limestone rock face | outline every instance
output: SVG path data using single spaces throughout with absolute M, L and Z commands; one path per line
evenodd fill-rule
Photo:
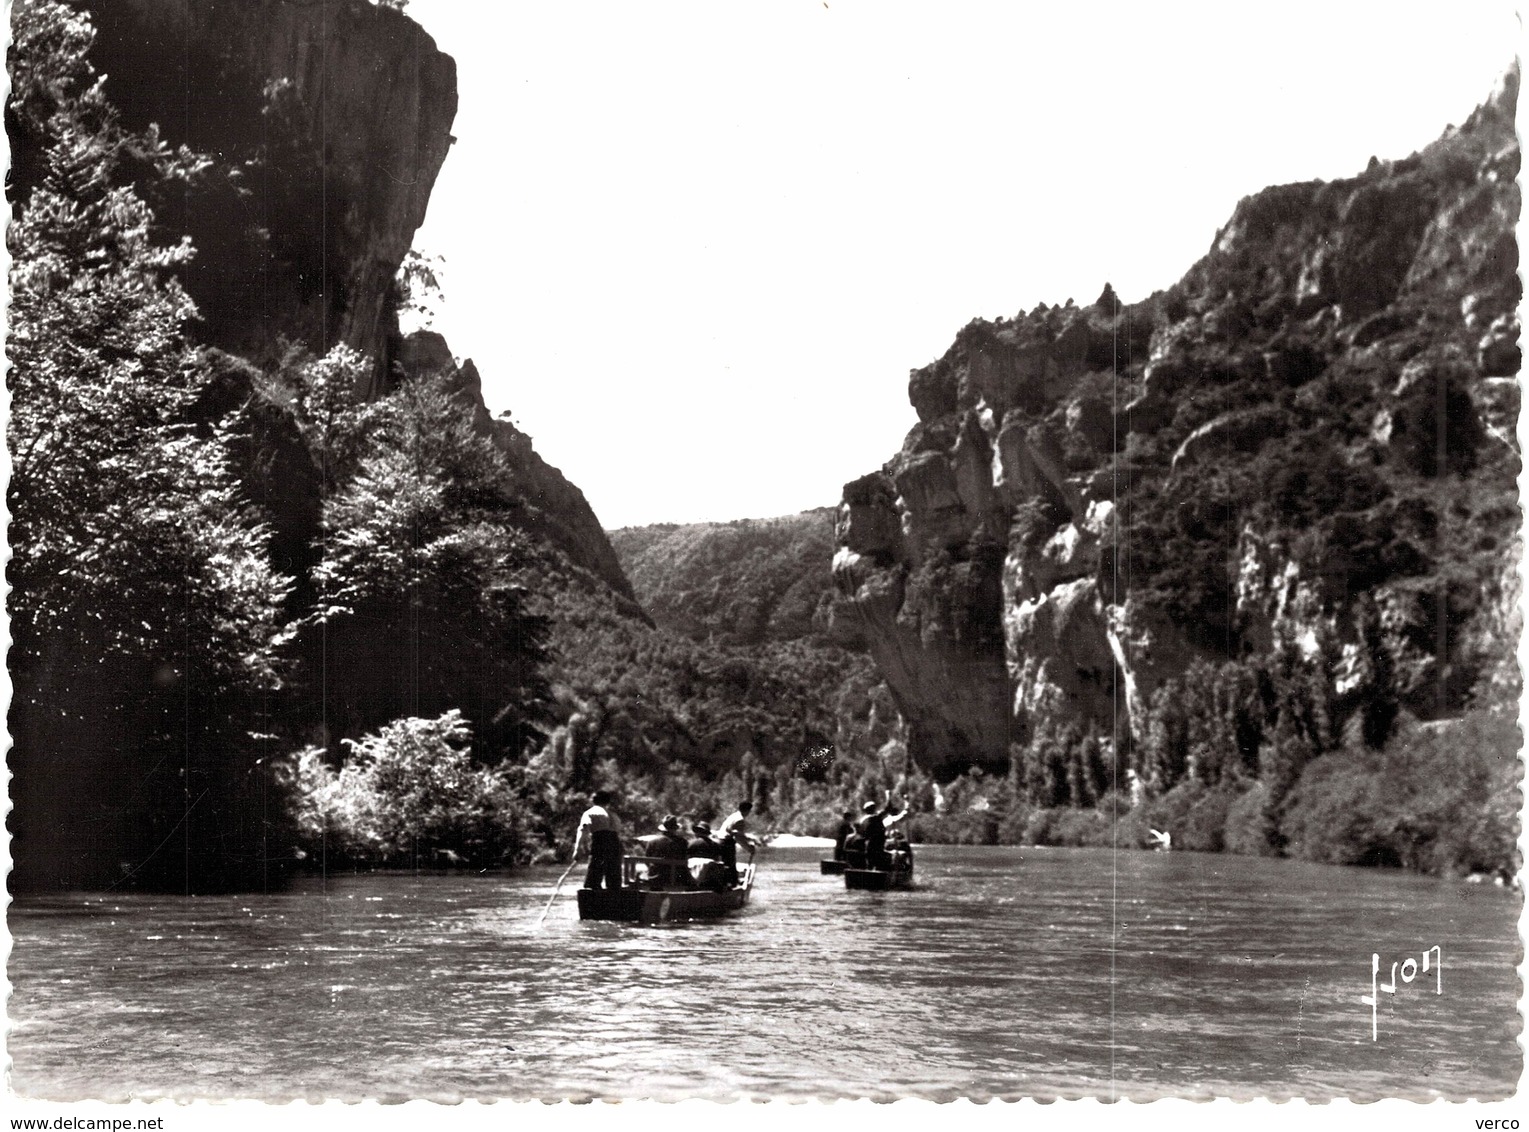
M 844 547 L 834 561 L 833 577 L 847 608 L 862 626 L 874 660 L 891 690 L 906 726 L 911 748 L 926 751 L 927 766 L 936 773 L 948 778 L 977 765 L 995 771 L 1005 765 L 1008 734 L 1007 693 L 1001 633 L 996 628 L 1000 605 L 997 576 L 988 562 L 954 560 L 945 553 L 912 570 L 903 564 L 884 569 Z
M 1108 729 L 1114 705 L 1112 689 L 1115 664 L 1104 605 L 1091 578 L 1081 578 L 1052 587 L 1036 599 L 1022 601 L 1005 612 L 1006 639 L 1011 656 L 1010 671 L 1015 690 L 1013 707 L 1016 717 L 1026 721 L 1056 714 Z
M 920 420 L 885 467 L 845 486 L 833 572 L 838 615 L 855 617 L 907 723 L 909 753 L 937 776 L 1006 765 L 1006 754 L 1045 724 L 1093 727 L 1123 751 L 1143 732 L 1154 693 L 1198 661 L 1255 663 L 1291 646 L 1306 655 L 1331 648 L 1357 688 L 1368 677 L 1355 620 L 1361 603 L 1379 612 L 1396 696 L 1425 718 L 1458 708 L 1473 686 L 1511 670 L 1516 532 L 1518 320 L 1516 70 L 1484 106 L 1425 150 L 1344 181 L 1277 186 L 1242 200 L 1203 258 L 1169 291 L 1123 306 L 1108 285 L 1093 306 L 1066 304 L 963 327 L 943 357 L 910 373 L 909 398 Z
M 202 340 L 260 367 L 278 359 L 284 338 L 320 355 L 341 341 L 375 359 L 363 400 L 385 394 L 400 374 L 447 373 L 469 419 L 506 455 L 525 492 L 528 532 L 559 547 L 575 565 L 597 574 L 639 616 L 629 582 L 583 493 L 536 453 L 530 437 L 490 414 L 483 401 L 480 376 L 470 359 L 458 364 L 440 334 L 399 335 L 393 280 L 421 222 L 437 175 L 447 155 L 457 103 L 455 64 L 405 13 L 364 0 L 238 0 L 93 0 L 86 4 L 98 29 L 92 60 L 107 77 L 107 92 L 130 125 L 157 124 L 165 141 L 201 152 L 211 165 L 183 199 L 155 202 L 164 226 L 188 234 L 197 250 L 183 280 L 203 316 L 194 331 Z M 306 498 L 310 487 L 301 468 L 289 468 L 287 478 L 270 489 L 281 500 Z M 294 546 L 316 525 L 307 514 L 292 518 Z
M 837 530 L 843 546 L 855 555 L 891 556 L 897 550 L 899 539 L 899 525 L 895 502 L 895 492 L 887 478 L 880 473 L 874 473 L 845 486 Z
M 211 159 L 211 166 L 183 197 L 157 203 L 162 224 L 190 235 L 198 253 L 182 276 L 203 317 L 203 340 L 263 365 L 279 336 L 306 344 L 317 355 L 342 341 L 377 359 L 377 393 L 398 335 L 391 282 L 423 219 L 434 181 L 448 151 L 457 103 L 455 64 L 416 23 L 397 10 L 360 0 L 332 0 L 323 4 L 283 0 L 92 0 L 86 4 L 98 29 L 92 61 L 108 76 L 107 92 L 131 126 L 157 123 L 166 142 L 187 145 Z

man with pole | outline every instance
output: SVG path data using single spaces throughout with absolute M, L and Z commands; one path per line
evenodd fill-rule
M 607 888 L 618 889 L 622 886 L 621 878 L 622 852 L 620 823 L 610 811 L 611 793 L 601 790 L 593 794 L 590 807 L 581 816 L 574 845 L 573 858 L 576 863 L 586 836 L 590 846 L 590 862 L 583 887 L 591 889 Z
M 538 923 L 545 921 L 564 883 L 577 864 L 581 848 L 587 834 L 590 845 L 590 863 L 585 880 L 585 888 L 599 888 L 603 880 L 609 889 L 621 889 L 622 854 L 619 823 L 608 807 L 611 801 L 610 792 L 601 790 L 593 794 L 590 807 L 583 814 L 577 829 L 572 858 L 568 868 L 559 879 Z
M 747 819 L 752 810 L 752 803 L 746 800 L 741 802 L 736 810 L 724 820 L 720 828 L 719 840 L 722 861 L 728 872 L 729 884 L 735 886 L 741 882 L 737 866 L 737 847 L 740 842 L 749 850 L 751 859 L 758 844 L 747 830 Z

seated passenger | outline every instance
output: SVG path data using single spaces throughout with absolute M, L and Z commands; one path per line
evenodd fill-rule
M 697 887 L 718 890 L 726 889 L 728 882 L 728 869 L 722 862 L 722 847 L 712 836 L 709 823 L 699 819 L 692 826 L 693 836 L 688 846 L 690 872 Z
M 841 820 L 835 830 L 834 837 L 835 841 L 833 859 L 837 861 L 846 861 L 846 842 L 855 832 L 852 812 L 847 810 L 841 814 Z
M 659 833 L 642 838 L 645 857 L 661 859 L 648 865 L 648 876 L 651 886 L 660 888 L 689 887 L 690 876 L 686 863 L 688 856 L 688 844 L 681 832 L 678 820 L 674 815 L 667 815 L 660 824 Z
M 692 837 L 688 844 L 687 851 L 690 858 L 703 858 L 711 860 L 720 860 L 722 853 L 720 845 L 713 839 L 709 823 L 703 820 L 696 820 L 692 826 Z
M 865 839 L 856 831 L 850 834 L 845 841 L 844 860 L 847 867 L 857 869 L 867 868 L 866 847 Z

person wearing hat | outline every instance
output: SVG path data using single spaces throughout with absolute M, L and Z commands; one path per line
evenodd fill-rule
M 687 846 L 688 857 L 692 859 L 701 858 L 709 860 L 719 860 L 721 856 L 721 848 L 712 836 L 710 824 L 703 820 L 697 820 L 692 825 L 692 837 Z
M 584 884 L 587 889 L 598 889 L 603 885 L 611 889 L 621 888 L 622 850 L 620 824 L 609 808 L 613 797 L 608 791 L 600 790 L 592 794 L 590 807 L 581 816 L 574 843 L 573 860 L 577 861 L 583 844 L 587 838 L 590 848 L 590 862 Z
M 690 879 L 687 865 L 688 845 L 676 816 L 667 814 L 659 824 L 659 833 L 643 837 L 644 855 L 662 861 L 649 864 L 649 879 L 658 887 L 687 887 Z
M 688 845 L 689 865 L 697 887 L 720 890 L 726 887 L 728 882 L 728 870 L 721 860 L 722 848 L 713 837 L 709 824 L 703 820 L 696 820 L 692 826 L 693 836 Z
M 872 801 L 867 801 L 862 807 L 863 816 L 857 826 L 857 831 L 863 842 L 867 868 L 889 870 L 891 863 L 885 849 L 888 825 L 901 820 L 908 813 L 906 808 L 893 816 L 891 804 L 891 794 L 889 789 L 881 806 Z

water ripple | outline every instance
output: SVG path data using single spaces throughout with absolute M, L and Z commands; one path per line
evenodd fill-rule
M 1516 894 L 1395 873 L 1202 855 L 946 848 L 922 851 L 919 887 L 903 893 L 848 893 L 803 850 L 769 853 L 747 912 L 719 923 L 646 928 L 579 922 L 569 895 L 539 922 L 557 873 L 417 877 L 406 874 L 331 877 L 271 896 L 62 898 L 12 906 L 12 1087 L 39 1097 L 505 1097 L 957 1096 L 1507 1097 L 1520 1074 Z M 1445 957 L 1443 994 L 1423 993 L 1417 984 L 1380 997 L 1378 1042 L 1370 1041 L 1369 956 L 1373 950 L 1398 959 L 1439 943 Z

